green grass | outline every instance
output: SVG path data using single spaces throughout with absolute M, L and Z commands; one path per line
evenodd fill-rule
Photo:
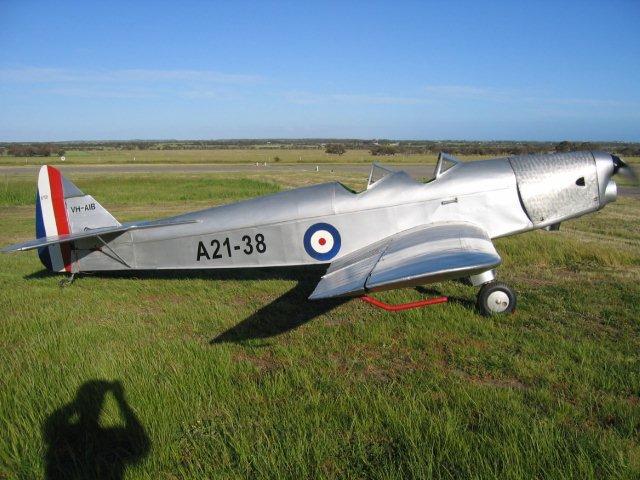
M 253 148 L 245 149 L 183 150 L 144 150 L 136 151 L 118 150 L 84 151 L 73 150 L 65 153 L 64 163 L 57 156 L 51 157 L 24 157 L 0 156 L 0 165 L 35 165 L 50 164 L 55 165 L 78 164 L 131 164 L 135 163 L 144 164 L 201 164 L 205 163 L 228 164 L 283 163 L 309 163 L 313 164 L 334 163 L 370 163 L 375 161 L 397 163 L 421 163 L 436 164 L 437 154 L 399 154 L 391 156 L 374 156 L 367 150 L 348 150 L 344 155 L 333 155 L 327 154 L 321 149 L 296 149 Z M 461 156 L 465 159 L 478 158 L 480 156 Z
M 256 149 L 180 150 L 149 150 L 131 151 L 123 150 L 77 151 L 73 150 L 65 153 L 64 163 L 57 157 L 22 157 L 0 156 L 0 165 L 39 165 L 47 163 L 54 164 L 109 164 L 140 163 L 144 164 L 155 163 L 169 164 L 192 163 L 199 164 L 206 163 L 251 164 L 267 162 L 272 163 L 368 163 L 374 161 L 384 161 L 422 163 L 435 163 L 437 155 L 430 154 L 422 155 L 404 155 L 400 154 L 390 157 L 373 157 L 368 150 L 348 150 L 344 155 L 328 155 L 323 150 L 295 149 L 256 148 Z
M 72 150 L 65 153 L 64 163 L 57 156 L 49 157 L 26 157 L 0 156 L 0 165 L 38 165 L 47 164 L 56 165 L 79 164 L 200 164 L 208 163 L 227 164 L 283 163 L 308 163 L 312 164 L 335 163 L 371 163 L 375 161 L 386 163 L 419 163 L 435 164 L 438 154 L 398 154 L 391 156 L 374 156 L 367 150 L 348 150 L 344 155 L 334 155 L 326 154 L 323 149 L 244 148 L 240 149 L 187 150 L 120 150 L 110 149 L 98 151 L 90 151 Z M 625 157 L 625 161 L 636 164 L 640 163 L 640 157 Z M 467 160 L 488 157 L 462 155 L 458 157 Z
M 179 181 L 171 181 L 171 177 L 164 175 L 148 175 L 123 175 L 77 176 L 68 176 L 81 187 L 84 192 L 109 205 L 126 204 L 124 205 L 140 204 L 142 199 L 146 205 L 153 205 L 165 202 L 191 202 L 206 201 L 212 203 L 228 202 L 276 192 L 280 189 L 277 184 L 249 178 L 217 175 L 182 175 Z M 33 179 L 15 179 L 5 176 L 4 182 L 0 186 L 0 206 L 15 205 L 33 205 L 35 196 L 36 186 Z
M 88 276 L 61 290 L 58 276 L 46 275 L 33 253 L 0 256 L 0 449 L 0 478 L 36 478 L 44 475 L 50 443 L 61 457 L 72 450 L 77 456 L 65 474 L 108 469 L 123 460 L 125 451 L 138 452 L 125 469 L 126 478 L 570 478 L 639 478 L 640 470 L 640 200 L 624 198 L 600 212 L 566 224 L 559 233 L 536 232 L 496 241 L 504 262 L 498 275 L 520 293 L 516 315 L 485 319 L 472 310 L 476 289 L 454 282 L 436 285 L 429 295 L 446 294 L 452 299 L 449 304 L 393 314 L 377 310 L 358 300 L 329 303 L 307 303 L 306 298 L 318 280 L 319 272 L 279 270 L 232 273 L 206 272 Z M 309 181 L 302 176 L 247 177 L 156 175 L 126 178 L 89 176 L 72 178 L 79 187 L 111 208 L 118 219 L 151 218 L 273 191 Z M 93 386 L 92 380 L 121 382 L 126 400 L 145 433 L 128 428 L 114 445 L 86 430 L 80 441 L 63 430 L 54 413 Z M 33 183 L 8 176 L 0 202 L 0 245 L 30 237 L 33 231 Z M 107 394 L 100 420 L 102 427 L 124 426 L 112 388 Z M 381 299 L 397 302 L 421 298 L 414 289 L 382 293 Z M 96 398 L 83 398 L 81 410 L 101 409 Z

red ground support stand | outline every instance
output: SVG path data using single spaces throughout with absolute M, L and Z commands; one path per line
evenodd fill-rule
M 423 307 L 447 302 L 448 298 L 443 296 L 424 300 L 393 305 L 381 301 L 366 295 L 359 297 L 364 301 L 384 310 L 394 312 Z

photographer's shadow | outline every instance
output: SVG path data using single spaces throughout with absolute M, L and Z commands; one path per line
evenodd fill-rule
M 142 425 L 124 398 L 124 392 L 120 382 L 109 382 L 102 380 L 93 380 L 85 383 L 78 389 L 75 399 L 52 413 L 43 424 L 43 435 L 47 449 L 45 478 L 49 480 L 54 479 L 122 479 L 127 466 L 138 462 L 148 454 L 150 447 L 150 441 Z M 108 392 L 112 394 L 117 404 L 123 426 L 106 427 L 100 426 L 100 416 Z

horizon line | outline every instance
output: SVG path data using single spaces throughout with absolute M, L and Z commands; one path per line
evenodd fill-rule
M 599 139 L 581 140 L 566 138 L 561 140 L 553 139 L 542 140 L 520 139 L 457 139 L 453 138 L 447 139 L 410 138 L 406 139 L 387 137 L 365 138 L 347 137 L 231 137 L 229 138 L 187 138 L 183 139 L 173 138 L 148 138 L 114 139 L 38 140 L 0 140 L 0 144 L 54 144 L 77 143 L 121 143 L 144 142 L 154 143 L 169 142 L 232 142 L 236 141 L 245 142 L 255 141 L 266 142 L 308 141 L 315 142 L 333 141 L 352 142 L 356 141 L 369 142 L 382 141 L 405 142 L 430 142 L 451 143 L 455 142 L 474 143 L 558 143 L 565 141 L 575 143 L 640 143 L 640 140 L 627 140 Z

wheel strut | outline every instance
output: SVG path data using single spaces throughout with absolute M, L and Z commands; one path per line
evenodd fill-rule
M 69 286 L 74 282 L 76 273 L 74 271 L 69 277 L 61 279 L 59 282 L 59 287 L 62 288 Z

